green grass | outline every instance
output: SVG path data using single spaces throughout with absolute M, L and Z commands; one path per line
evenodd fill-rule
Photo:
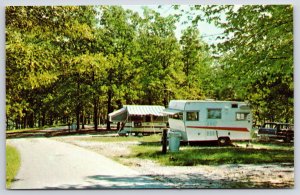
M 25 128 L 27 129 L 22 129 L 8 130 L 5 132 L 10 133 L 22 133 L 34 131 L 44 129 L 42 128 Z
M 155 134 L 156 135 L 144 136 L 127 136 L 129 137 L 121 136 L 109 136 L 111 137 L 105 136 L 101 136 L 93 137 L 83 138 L 80 140 L 85 141 L 103 142 L 130 142 L 134 141 L 143 142 L 160 142 L 161 140 L 161 135 Z
M 147 146 L 141 145 L 139 146 L 132 146 L 132 153 L 131 157 L 135 157 L 154 160 L 159 163 L 163 165 L 185 166 L 204 165 L 211 165 L 234 164 L 253 164 L 276 163 L 294 163 L 294 150 L 266 149 L 240 148 L 232 147 L 191 147 L 187 146 L 185 147 L 181 147 L 179 153 L 172 153 L 168 152 L 165 156 L 161 152 L 161 146 Z
M 47 125 L 46 127 L 46 125 L 42 127 L 26 128 L 22 129 L 6 130 L 7 133 L 23 133 L 30 132 L 34 131 L 43 130 L 47 128 L 53 127 L 66 126 L 65 124 L 60 124 L 62 125 L 53 125 L 51 126 Z
M 19 169 L 20 165 L 20 155 L 16 148 L 13 147 L 9 145 L 6 145 L 6 186 L 7 190 L 9 187 L 10 189 L 11 183 L 14 179 Z
M 213 146 L 207 147 L 201 147 L 181 146 L 179 153 L 172 153 L 168 152 L 165 156 L 161 153 L 162 147 L 160 143 L 161 135 L 153 135 L 147 136 L 138 137 L 134 136 L 124 137 L 110 137 L 100 136 L 79 139 L 85 141 L 108 142 L 122 142 L 137 141 L 141 143 L 131 147 L 131 154 L 125 158 L 134 158 L 151 159 L 163 165 L 189 166 L 200 165 L 211 165 L 234 164 L 253 164 L 276 163 L 294 163 L 294 148 L 292 143 L 288 144 L 284 143 L 256 143 L 252 142 L 253 148 L 246 148 L 247 142 L 234 142 L 240 147 L 230 147 L 232 146 L 224 147 Z
M 270 142 L 252 142 L 251 144 L 257 148 L 267 149 L 271 149 L 288 150 L 293 150 L 294 148 L 294 144 L 292 143 L 277 142 L 273 142 L 269 141 Z M 237 144 L 239 146 L 245 147 L 248 143 L 249 142 L 235 142 L 235 144 Z

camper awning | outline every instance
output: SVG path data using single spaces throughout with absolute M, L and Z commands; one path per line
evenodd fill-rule
M 164 109 L 162 112 L 163 114 L 168 115 L 172 115 L 182 112 L 181 110 L 171 109 Z
M 125 105 L 124 107 L 120 109 L 109 114 L 109 121 L 114 122 L 122 122 L 126 120 L 128 116 L 133 115 L 143 116 L 147 115 L 160 116 L 164 116 L 162 112 L 165 108 L 166 107 L 160 106 L 141 105 Z
M 109 113 L 109 121 L 114 122 L 121 122 L 126 120 L 127 116 L 127 110 L 126 108 L 122 108 L 118 110 L 111 113 Z
M 150 115 L 159 116 L 163 116 L 162 112 L 165 108 L 163 106 L 159 106 L 141 105 L 127 105 L 123 107 L 126 108 L 127 108 L 128 115 Z

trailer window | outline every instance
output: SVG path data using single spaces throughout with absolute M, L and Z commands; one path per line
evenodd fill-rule
M 173 115 L 170 115 L 170 118 L 181 120 L 183 120 L 183 114 L 184 113 L 180 112 Z
M 232 104 L 232 108 L 238 108 L 238 104 L 234 103 Z
M 197 111 L 193 112 L 187 112 L 187 119 L 185 120 L 190 121 L 198 121 L 199 117 L 199 112 L 195 112 Z
M 236 115 L 236 120 L 247 120 L 247 115 L 248 117 L 249 113 L 243 113 L 237 112 Z
M 210 119 L 221 119 L 222 117 L 221 109 L 217 109 L 213 108 L 215 109 L 208 109 L 208 113 L 207 118 Z

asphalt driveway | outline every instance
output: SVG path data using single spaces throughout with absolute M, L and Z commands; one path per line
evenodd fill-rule
M 57 141 L 47 138 L 23 138 L 21 139 L 10 139 L 6 142 L 18 148 L 21 154 L 21 166 L 15 180 L 12 184 L 11 189 L 100 189 L 123 188 L 167 188 L 171 187 L 167 183 L 163 183 L 148 176 L 142 175 L 135 171 L 104 156 L 77 146 Z

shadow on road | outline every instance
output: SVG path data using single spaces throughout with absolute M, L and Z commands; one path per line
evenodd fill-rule
M 78 185 L 70 184 L 66 184 L 56 187 L 46 187 L 42 189 L 160 189 L 173 188 L 168 183 L 162 182 L 153 178 L 146 176 L 120 176 L 98 175 L 93 175 L 95 176 L 90 176 L 86 178 L 88 184 Z
M 204 175 L 197 173 L 199 174 L 193 174 L 183 175 L 179 177 L 177 175 L 165 177 L 163 176 L 149 176 L 145 175 L 139 176 L 120 176 L 98 175 L 90 176 L 86 178 L 89 184 L 81 185 L 75 185 L 67 184 L 56 187 L 47 187 L 42 189 L 198 189 L 250 189 L 257 188 L 261 189 L 280 188 L 292 188 L 294 184 L 280 183 L 262 182 L 254 181 L 256 182 L 246 181 L 234 181 L 229 178 L 225 179 L 216 179 L 205 177 Z

